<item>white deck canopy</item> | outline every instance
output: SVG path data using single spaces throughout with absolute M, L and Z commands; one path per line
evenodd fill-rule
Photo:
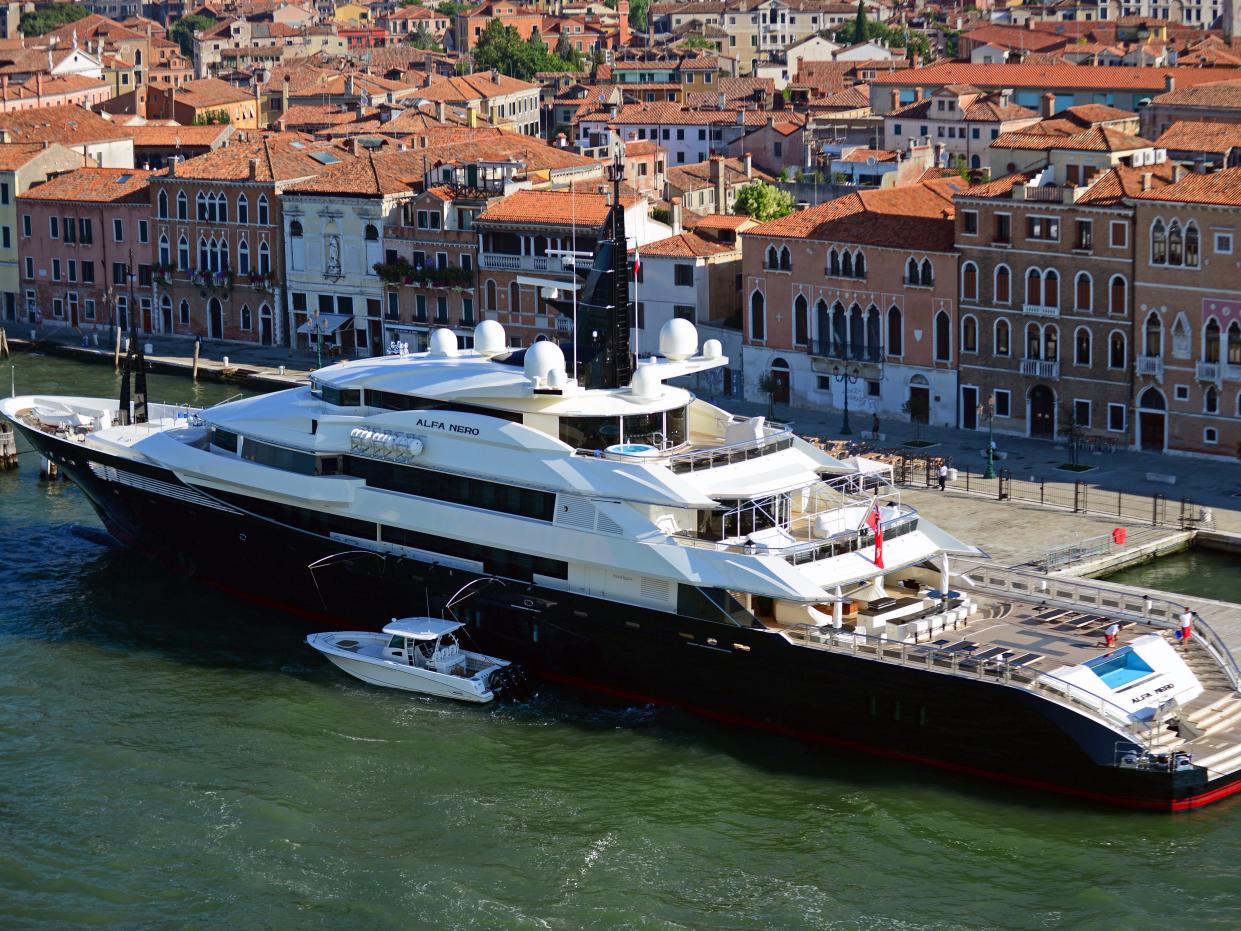
M 417 640 L 434 640 L 445 634 L 452 632 L 463 626 L 457 622 L 421 617 L 409 617 L 411 618 L 395 619 L 383 628 L 383 632 L 390 635 L 401 636 Z

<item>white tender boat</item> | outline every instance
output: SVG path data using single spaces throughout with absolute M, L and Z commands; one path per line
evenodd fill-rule
M 461 649 L 456 636 L 461 623 L 422 617 L 395 619 L 379 633 L 360 631 L 323 632 L 307 636 L 306 642 L 347 673 L 370 684 L 479 703 L 489 702 L 510 683 L 514 669 L 508 661 Z

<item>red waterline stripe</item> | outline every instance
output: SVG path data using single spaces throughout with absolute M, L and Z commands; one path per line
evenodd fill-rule
M 771 732 L 803 741 L 819 743 L 855 750 L 876 756 L 921 764 L 944 770 L 1009 784 L 1083 798 L 1135 809 L 1161 811 L 1187 811 L 1241 792 L 1241 778 L 1225 786 L 1189 798 L 1160 800 L 1136 796 L 1122 796 L 1005 773 L 849 739 L 762 721 L 737 714 L 715 710 L 683 702 L 675 702 L 559 673 L 540 670 L 540 676 L 563 684 L 634 701 L 676 707 L 695 715 L 735 725 Z

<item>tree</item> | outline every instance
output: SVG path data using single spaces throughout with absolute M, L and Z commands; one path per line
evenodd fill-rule
M 647 29 L 648 15 L 650 4 L 650 0 L 631 0 L 629 11 L 629 21 L 631 28 L 643 31 Z
M 567 32 L 561 32 L 556 45 L 554 54 L 561 59 L 567 61 L 573 59 L 575 52 L 569 40 Z
M 679 43 L 679 46 L 688 49 L 699 49 L 711 51 L 717 50 L 716 44 L 710 40 L 703 36 L 695 35 L 690 35 Z
M 762 181 L 756 181 L 742 187 L 737 194 L 734 209 L 735 214 L 750 216 L 760 223 L 786 216 L 793 211 L 793 200 L 790 194 Z
M 29 37 L 40 36 L 90 15 L 89 11 L 85 6 L 65 3 L 47 6 L 40 9 L 22 14 L 18 28 L 22 34 Z
M 1075 469 L 1080 469 L 1080 453 L 1083 441 L 1087 435 L 1087 430 L 1079 423 L 1072 403 L 1066 400 L 1062 403 L 1059 418 L 1059 432 L 1066 440 L 1070 455 L 1070 465 Z
M 857 10 L 853 31 L 852 44 L 858 44 L 864 42 L 868 37 L 868 24 L 864 2 L 864 0 L 859 0 Z
M 504 25 L 499 19 L 492 19 L 482 33 L 473 49 L 473 68 L 480 71 L 494 69 L 523 80 L 531 80 L 537 72 L 574 71 L 582 69 L 581 54 L 572 49 L 572 57 L 567 60 L 548 51 L 544 42 L 536 35 L 523 42 L 515 28 Z
M 193 58 L 193 38 L 195 32 L 207 29 L 214 25 L 215 21 L 206 15 L 194 14 L 182 18 L 175 23 L 168 32 L 169 38 L 179 44 L 182 54 L 188 58 Z
M 429 32 L 425 23 L 419 23 L 415 31 L 408 40 L 408 44 L 413 47 L 424 50 L 433 50 L 441 48 L 441 43 L 436 40 Z
M 915 430 L 915 439 L 911 445 L 923 445 L 921 438 L 922 426 L 928 422 L 929 416 L 929 398 L 925 392 L 911 393 L 909 398 L 902 406 L 902 411 L 908 415 Z

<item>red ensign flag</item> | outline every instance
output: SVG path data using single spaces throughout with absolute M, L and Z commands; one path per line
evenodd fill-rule
M 883 560 L 883 542 L 878 501 L 876 500 L 869 513 L 866 522 L 874 534 L 874 564 L 881 569 L 885 568 Z

